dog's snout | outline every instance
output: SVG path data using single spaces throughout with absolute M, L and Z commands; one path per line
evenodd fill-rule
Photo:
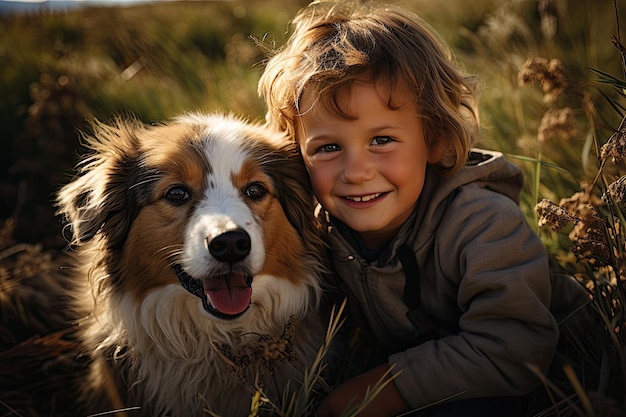
M 249 234 L 245 230 L 237 229 L 236 230 L 228 231 L 210 240 L 208 238 L 206 243 L 209 253 L 218 260 L 224 262 L 233 263 L 242 260 L 249 254 L 251 247 L 251 242 Z

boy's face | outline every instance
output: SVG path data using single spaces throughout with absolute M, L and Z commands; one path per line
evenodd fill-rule
M 393 110 L 387 106 L 391 91 L 388 84 L 357 81 L 350 86 L 339 100 L 340 109 L 354 117 L 349 119 L 329 111 L 321 105 L 316 105 L 313 97 L 303 96 L 300 109 L 308 109 L 300 119 L 296 134 L 310 175 L 314 192 L 320 204 L 334 216 L 359 233 L 370 249 L 376 249 L 396 234 L 398 230 L 411 213 L 423 187 L 427 162 L 436 162 L 436 155 L 430 155 L 426 145 L 421 121 L 413 98 L 408 89 L 399 87 L 393 92 Z

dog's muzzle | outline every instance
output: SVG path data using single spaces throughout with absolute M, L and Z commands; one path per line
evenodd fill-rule
M 224 319 L 234 319 L 245 313 L 251 305 L 252 290 L 251 286 L 253 278 L 250 274 L 233 269 L 234 264 L 246 258 L 250 251 L 251 243 L 248 233 L 241 229 L 236 229 L 222 234 L 210 240 L 205 240 L 205 246 L 210 255 L 218 261 L 229 265 L 230 272 L 201 279 L 197 279 L 185 272 L 181 264 L 174 264 L 173 268 L 179 280 L 184 288 L 201 299 L 204 309 L 213 316 Z

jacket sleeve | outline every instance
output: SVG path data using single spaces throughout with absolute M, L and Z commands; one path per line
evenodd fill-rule
M 449 206 L 437 232 L 430 271 L 439 286 L 457 289 L 456 303 L 460 316 L 458 325 L 459 331 L 454 334 L 430 341 L 391 356 L 388 363 L 393 366 L 396 377 L 395 382 L 402 395 L 413 408 L 419 408 L 449 398 L 466 398 L 500 396 L 516 396 L 528 394 L 540 385 L 540 380 L 530 367 L 546 373 L 554 354 L 558 339 L 558 324 L 550 312 L 550 281 L 547 255 L 542 242 L 530 227 L 515 202 L 501 195 L 478 187 L 464 187 Z

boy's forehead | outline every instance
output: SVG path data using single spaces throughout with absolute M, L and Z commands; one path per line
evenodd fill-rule
M 374 79 L 362 76 L 345 83 L 339 84 L 333 88 L 319 88 L 319 86 L 304 88 L 299 103 L 299 116 L 329 113 L 335 115 L 340 114 L 349 118 L 355 110 L 350 107 L 361 103 L 351 100 L 357 89 L 361 93 L 365 90 L 368 94 L 375 94 L 384 105 L 390 108 L 399 108 L 410 103 L 415 103 L 415 98 L 412 93 L 406 82 L 393 82 L 383 79 Z M 366 87 L 365 89 L 357 87 Z

